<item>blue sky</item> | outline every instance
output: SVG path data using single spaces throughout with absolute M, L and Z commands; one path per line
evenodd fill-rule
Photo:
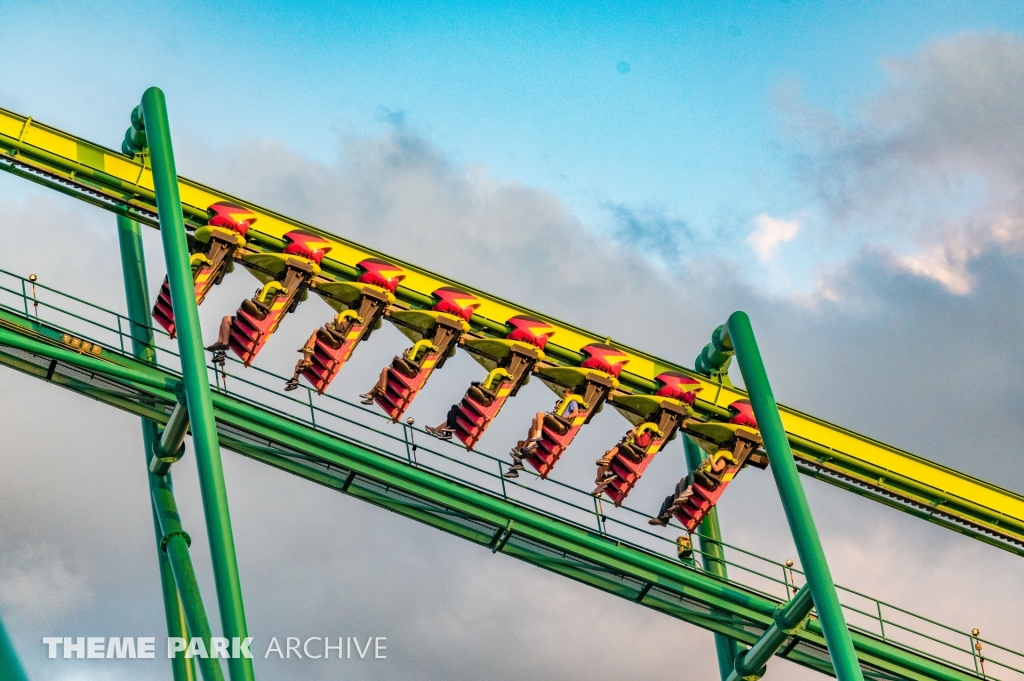
M 37 2 L 1 0 L 0 106 L 116 148 L 144 88 L 157 84 L 167 93 L 180 173 L 686 365 L 733 309 L 751 313 L 779 401 L 1012 489 L 1024 491 L 1024 421 L 1024 191 L 1024 6 L 1019 3 L 867 2 L 690 3 L 677 5 L 499 5 Z M 396 639 L 396 678 L 629 678 L 677 673 L 681 656 L 701 679 L 717 672 L 710 635 L 459 542 L 231 455 L 224 459 L 251 626 L 263 635 L 279 627 L 369 630 L 384 616 Z M 0 454 L 14 475 L 0 476 L 0 609 L 39 678 L 135 679 L 129 668 L 80 677 L 41 658 L 38 637 L 100 625 L 118 633 L 131 621 L 161 626 L 148 517 L 133 512 L 146 504 L 137 419 L 9 371 L 0 379 Z M 974 626 L 1019 649 L 1020 559 L 809 479 L 804 481 L 836 580 L 967 630 Z M 116 250 L 110 215 L 6 174 L 0 176 L 0 232 L 34 237 L 5 241 L 0 266 L 123 309 L 119 269 L 99 266 Z M 770 474 L 740 477 L 719 508 L 728 541 L 784 559 L 794 554 Z M 559 465 L 558 480 L 589 483 L 595 456 L 621 436 L 625 422 L 606 410 Z M 264 369 L 289 372 L 297 349 L 329 311 L 315 299 L 290 317 L 258 359 Z M 418 423 L 437 423 L 479 369 L 460 354 L 409 411 Z M 330 388 L 335 396 L 356 397 L 403 344 L 387 326 Z M 194 465 L 187 456 L 175 478 L 209 605 L 213 600 Z M 515 399 L 488 433 L 487 451 L 503 451 L 550 397 L 540 388 Z M 659 458 L 630 499 L 653 510 L 683 470 L 680 451 Z M 255 285 L 245 273 L 229 277 L 200 309 L 207 336 Z M 162 276 L 158 234 L 146 229 L 152 294 Z M 640 659 L 606 659 L 612 637 Z M 293 679 L 295 671 L 263 667 L 261 679 Z M 783 664 L 777 678 L 818 678 Z M 950 590 L 950 574 L 976 576 Z M 534 640 L 558 641 L 560 647 L 527 647 Z
M 457 163 L 484 164 L 491 175 L 554 191 L 595 230 L 607 225 L 611 207 L 623 205 L 687 223 L 708 245 L 727 249 L 753 227 L 751 220 L 763 211 L 782 219 L 816 220 L 816 211 L 794 184 L 773 92 L 797 87 L 806 101 L 843 116 L 885 82 L 882 60 L 907 57 L 932 40 L 965 31 L 1018 31 L 1024 16 L 1019 3 L 737 2 L 660 4 L 639 8 L 622 4 L 530 3 L 491 4 L 455 3 L 138 3 L 4 3 L 5 45 L 0 95 L 4 105 L 101 142 L 116 145 L 129 109 L 145 86 L 157 84 L 168 93 L 176 133 L 221 148 L 249 138 L 273 139 L 313 159 L 332 163 L 338 156 L 338 136 L 374 134 L 396 119 L 426 137 Z M 798 270 L 807 270 L 810 261 L 848 255 L 859 241 L 807 250 L 790 247 Z M 202 178 L 202 170 L 185 166 L 182 173 Z

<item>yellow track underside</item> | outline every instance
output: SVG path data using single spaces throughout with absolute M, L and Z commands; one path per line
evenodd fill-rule
M 920 505 L 1020 541 L 1024 541 L 1024 497 L 786 407 L 781 407 L 782 418 L 799 461 L 812 463 L 876 491 L 890 492 Z M 80 182 L 120 201 L 155 212 L 152 177 L 149 168 L 133 159 L 0 108 L 0 159 L 12 159 L 57 178 Z M 331 241 L 331 251 L 324 261 L 325 272 L 351 270 L 358 262 L 369 257 L 383 258 L 404 268 L 407 274 L 398 294 L 428 296 L 439 287 L 453 285 L 475 294 L 483 301 L 474 317 L 474 324 L 500 323 L 517 314 L 530 314 L 548 322 L 557 329 L 548 347 L 575 351 L 592 342 L 603 342 L 606 337 L 568 325 L 291 219 L 181 177 L 180 190 L 186 217 L 204 215 L 208 206 L 219 201 L 231 201 L 248 207 L 259 217 L 248 236 L 263 245 L 279 243 L 285 233 L 299 228 L 316 232 Z M 649 385 L 657 374 L 669 370 L 683 371 L 705 384 L 696 408 L 703 412 L 715 411 L 710 405 L 722 408 L 747 395 L 741 390 L 725 387 L 674 364 L 617 344 L 630 358 L 622 377 L 629 385 Z M 42 182 L 59 188 L 57 182 Z

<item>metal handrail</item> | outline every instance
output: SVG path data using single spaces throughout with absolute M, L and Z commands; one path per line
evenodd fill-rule
M 306 388 L 306 401 L 284 394 L 241 375 L 225 371 L 221 372 L 239 384 L 268 393 L 309 411 L 308 417 L 272 406 L 244 394 L 217 386 L 215 390 L 288 417 L 299 419 L 316 429 L 360 444 L 384 455 L 396 457 L 393 452 L 331 428 L 316 422 L 316 413 L 340 420 L 405 446 L 410 463 L 440 475 L 451 477 L 474 488 L 492 493 L 496 490 L 420 462 L 412 453 L 421 451 L 493 479 L 500 480 L 502 497 L 508 499 L 507 485 L 597 518 L 599 531 L 635 548 L 648 548 L 607 531 L 608 523 L 639 534 L 645 539 L 652 539 L 675 546 L 673 540 L 633 524 L 622 518 L 603 513 L 588 492 L 558 480 L 547 479 L 546 486 L 585 496 L 589 502 L 585 505 L 501 476 L 507 462 L 479 450 L 473 450 L 474 456 L 497 463 L 497 472 L 476 465 L 465 459 L 453 457 L 427 445 L 411 441 L 410 433 L 422 433 L 426 442 L 436 442 L 424 429 L 402 423 L 402 437 L 313 403 L 311 389 Z M 851 589 L 837 585 L 837 590 L 866 600 L 875 606 L 874 614 L 845 603 L 843 609 L 878 623 L 881 638 L 889 643 L 973 673 L 978 658 L 973 645 L 977 642 L 1024 660 L 1024 654 Z M 40 308 L 64 315 L 116 336 L 124 353 L 124 341 L 133 335 L 123 327 L 126 321 L 129 328 L 147 325 L 130 322 L 126 316 L 35 281 L 36 287 L 114 318 L 118 326 L 110 326 L 38 297 L 30 297 L 25 288 L 28 279 L 0 268 L 0 274 L 19 280 L 21 291 L 0 284 L 0 291 L 21 299 L 23 310 L 0 302 L 0 307 L 42 323 L 43 318 L 28 313 L 29 298 Z M 783 570 L 783 579 L 730 559 L 714 556 L 716 560 L 738 570 L 783 587 L 786 601 L 793 585 L 786 579 L 785 572 L 803 575 L 801 570 L 726 542 L 715 542 L 735 553 Z M 905 632 L 971 657 L 973 666 L 967 666 L 915 647 L 886 634 L 886 627 Z M 882 616 L 883 607 L 967 640 L 966 649 Z M 386 421 L 387 417 L 355 403 L 327 394 L 320 396 L 343 407 Z M 47 319 L 48 325 L 94 343 L 108 345 L 105 340 L 66 328 Z M 985 662 L 1022 675 L 1024 670 L 985 655 Z M 260 367 L 251 367 L 247 371 L 283 382 L 283 377 Z M 646 518 L 648 514 L 626 505 L 617 508 L 624 514 Z M 155 352 L 177 357 L 177 352 L 158 343 L 152 346 Z M 160 327 L 148 326 L 160 340 L 169 340 L 168 334 Z M 738 582 L 755 592 L 774 598 L 779 596 L 743 582 Z M 852 629 L 871 636 L 880 635 L 856 625 L 849 625 Z M 516 497 L 518 502 L 550 515 L 550 513 Z M 574 520 L 558 515 L 560 520 L 586 528 Z M 466 451 L 462 443 L 449 442 L 448 446 Z M 176 372 L 176 367 L 158 361 L 157 365 Z M 709 555 L 695 547 L 694 555 Z M 229 358 L 233 366 L 243 364 L 234 358 Z M 699 564 L 694 563 L 693 569 L 704 571 Z M 534 478 L 540 477 L 531 471 L 525 471 Z M 218 371 L 212 364 L 207 370 Z

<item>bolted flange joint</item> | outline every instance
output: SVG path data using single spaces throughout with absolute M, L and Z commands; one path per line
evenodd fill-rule
M 190 547 L 191 543 L 191 539 L 189 534 L 183 530 L 173 531 L 167 534 L 162 537 L 160 547 L 162 551 L 166 552 L 168 542 L 175 537 L 181 537 L 186 541 L 186 546 Z

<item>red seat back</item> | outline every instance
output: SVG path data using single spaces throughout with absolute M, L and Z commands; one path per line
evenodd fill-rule
M 509 340 L 524 342 L 543 350 L 550 337 L 555 334 L 555 329 L 545 322 L 526 315 L 518 315 L 507 320 L 506 325 L 513 330 L 505 337 Z
M 730 419 L 729 423 L 745 426 L 756 429 L 758 428 L 758 424 L 749 400 L 743 399 L 735 402 L 729 405 L 729 409 L 734 412 L 734 416 Z
M 219 202 L 211 205 L 208 209 L 214 216 L 208 221 L 209 225 L 229 228 L 244 237 L 248 229 L 257 219 L 256 215 L 246 208 L 230 202 Z
M 284 254 L 297 255 L 309 259 L 319 265 L 324 257 L 331 249 L 329 242 L 321 236 L 302 230 L 295 230 L 285 234 L 284 238 L 290 243 L 283 249 Z
M 436 290 L 432 294 L 438 302 L 432 307 L 434 311 L 450 314 L 460 317 L 468 322 L 472 316 L 473 312 L 482 302 L 473 295 L 453 287 L 443 287 Z
M 595 343 L 583 347 L 580 351 L 587 357 L 580 365 L 584 368 L 596 369 L 612 375 L 617 378 L 628 361 L 626 353 L 607 344 Z
M 369 258 L 360 262 L 356 265 L 362 272 L 357 281 L 386 289 L 394 294 L 400 281 L 407 276 L 401 268 L 381 259 Z
M 660 386 L 655 395 L 681 401 L 691 406 L 694 404 L 697 392 L 701 391 L 701 384 L 697 380 L 678 372 L 669 371 L 658 375 L 655 379 Z

